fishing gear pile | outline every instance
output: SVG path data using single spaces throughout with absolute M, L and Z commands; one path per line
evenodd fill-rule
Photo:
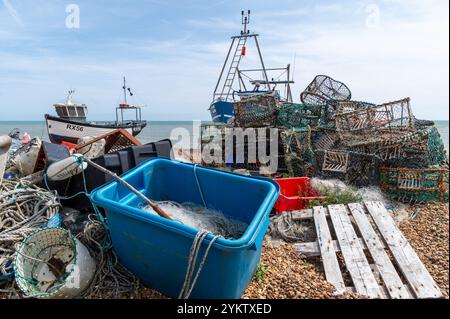
M 0 187 L 0 279 L 9 277 L 13 274 L 12 263 L 16 253 L 16 246 L 34 232 L 47 225 L 50 219 L 58 213 L 60 205 L 55 193 L 33 186 L 28 186 L 26 182 L 22 182 L 17 179 L 10 180 L 4 179 Z
M 278 128 L 280 139 L 279 162 L 283 164 L 277 171 L 278 175 L 287 174 L 292 177 L 302 176 L 338 179 L 355 186 L 381 186 L 392 197 L 409 202 L 421 202 L 433 200 L 445 200 L 448 195 L 448 171 L 441 168 L 449 161 L 443 142 L 434 122 L 415 118 L 409 98 L 381 104 L 352 100 L 352 94 L 348 86 L 325 75 L 317 75 L 301 94 L 301 104 L 289 103 L 277 101 L 274 109 L 274 94 L 262 94 L 255 97 L 246 98 L 234 104 L 235 120 L 223 127 L 240 128 Z M 252 166 L 246 164 L 249 160 L 245 151 L 243 159 L 232 158 L 232 163 L 244 163 L 238 167 L 230 165 L 234 168 L 254 170 Z M 225 153 L 225 138 L 219 138 L 215 147 Z M 202 148 L 210 141 L 202 139 Z M 225 130 L 220 126 L 221 135 Z

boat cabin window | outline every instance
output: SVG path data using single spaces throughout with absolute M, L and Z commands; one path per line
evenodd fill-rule
M 68 108 L 70 118 L 71 117 L 77 117 L 76 109 L 74 107 L 70 107 L 71 108 Z
M 85 112 L 85 108 L 83 107 L 75 107 L 77 108 L 77 112 L 79 117 L 84 117 L 86 116 Z
M 58 116 L 63 117 L 67 117 L 68 115 L 67 108 L 64 106 L 56 106 L 56 111 L 58 115 Z

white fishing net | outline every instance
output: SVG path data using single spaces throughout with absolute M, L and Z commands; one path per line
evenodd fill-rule
M 162 202 L 157 202 L 158 206 L 172 218 L 180 223 L 199 230 L 203 230 L 216 235 L 229 239 L 239 239 L 244 233 L 248 226 L 245 222 L 225 216 L 222 212 L 216 210 L 210 209 L 191 203 L 185 203 L 181 204 L 171 201 L 160 201 Z M 153 214 L 158 214 L 149 206 L 147 205 L 141 208 Z

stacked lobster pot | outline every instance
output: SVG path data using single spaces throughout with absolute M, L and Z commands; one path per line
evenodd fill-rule
M 432 121 L 418 120 L 413 115 L 409 98 L 377 105 L 372 103 L 351 100 L 351 94 L 344 84 L 325 76 L 318 76 L 301 95 L 302 102 L 320 106 L 322 111 L 319 127 L 312 142 L 312 149 L 314 150 L 316 175 L 326 178 L 337 178 L 355 186 L 378 185 L 393 197 L 405 201 L 444 200 L 448 195 L 448 170 L 442 169 L 448 159 L 442 140 L 437 129 Z
M 240 158 L 226 150 L 226 129 L 278 129 L 279 167 L 278 173 L 295 177 L 305 176 L 338 179 L 355 186 L 379 186 L 393 197 L 406 201 L 444 200 L 448 194 L 448 170 L 442 169 L 448 159 L 442 140 L 437 129 L 432 121 L 418 120 L 413 114 L 409 98 L 381 104 L 352 100 L 352 94 L 349 88 L 343 83 L 325 75 L 317 75 L 301 94 L 301 104 L 282 102 L 272 94 L 264 94 L 248 97 L 234 104 L 234 121 L 228 125 L 214 126 L 218 133 L 202 135 L 202 147 L 207 144 L 210 149 L 221 149 L 224 156 L 217 161 L 229 163 L 232 168 L 243 168 L 251 170 L 259 167 L 260 163 L 252 164 L 250 135 L 242 139 L 233 140 L 233 150 L 241 148 L 246 150 Z M 265 138 L 260 132 L 253 137 L 259 142 Z M 208 131 L 209 125 L 205 125 L 202 132 Z M 211 140 L 216 142 L 215 146 L 211 147 Z M 268 144 L 274 137 L 265 140 Z

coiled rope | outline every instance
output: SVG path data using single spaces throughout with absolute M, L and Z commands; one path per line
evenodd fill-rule
M 52 217 L 59 211 L 60 205 L 58 200 L 56 194 L 34 186 L 30 187 L 25 182 L 16 179 L 12 180 L 4 180 L 0 188 L 0 275 L 8 275 L 12 273 L 11 264 L 16 252 L 16 245 L 38 229 L 43 227 L 48 221 Z
M 110 299 L 123 298 L 124 294 L 135 291 L 139 288 L 139 282 L 137 278 L 119 263 L 117 256 L 111 246 L 108 232 L 103 222 L 99 220 L 97 214 L 90 214 L 82 231 L 76 236 L 88 249 L 91 255 L 96 260 L 97 266 L 95 274 L 91 284 L 81 297 L 86 298 L 105 298 Z

